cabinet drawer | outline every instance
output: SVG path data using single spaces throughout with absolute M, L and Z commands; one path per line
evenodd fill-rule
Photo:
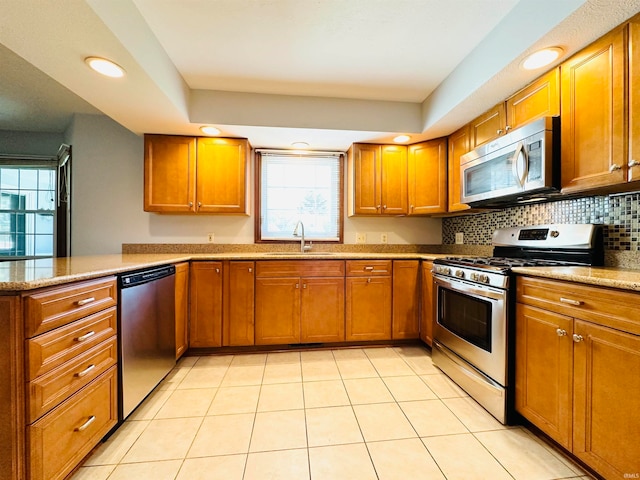
M 53 370 L 28 383 L 28 391 L 30 423 L 34 421 L 103 373 L 117 363 L 117 348 L 115 335 L 109 340 L 95 347 Z
M 112 307 L 102 312 L 95 314 L 28 340 L 26 349 L 27 357 L 27 368 L 28 380 L 32 380 L 38 376 L 47 372 L 102 342 L 116 333 L 117 325 L 116 307 Z
M 347 276 L 387 276 L 391 275 L 392 269 L 392 260 L 351 260 L 346 262 Z
M 344 276 L 345 272 L 345 262 L 341 260 L 287 260 L 283 261 L 260 261 L 256 262 L 256 278 L 265 277 L 327 277 Z
M 115 366 L 36 422 L 27 429 L 29 451 L 28 454 L 29 480 L 62 480 L 84 458 L 117 422 L 117 389 L 116 368 Z
M 534 306 L 572 317 L 578 318 L 634 334 L 640 336 L 640 322 L 637 315 L 637 306 L 640 302 L 640 294 L 632 292 L 561 281 L 530 277 L 517 277 L 517 302 Z
M 117 305 L 117 291 L 115 276 L 96 280 L 88 281 L 51 289 L 25 296 L 24 302 L 26 335 L 28 338 L 66 324 L 83 317 L 113 306 Z

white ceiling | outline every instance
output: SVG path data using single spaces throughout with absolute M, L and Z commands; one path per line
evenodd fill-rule
M 254 147 L 285 148 L 295 141 L 307 141 L 312 148 L 345 150 L 353 141 L 388 141 L 398 133 L 410 133 L 414 141 L 446 135 L 526 84 L 541 73 L 523 71 L 518 65 L 527 54 L 543 46 L 562 46 L 566 58 L 640 10 L 640 0 L 56 0 L 0 0 L 0 130 L 63 132 L 73 113 L 104 113 L 135 133 L 198 134 L 199 125 L 215 124 L 228 136 L 247 136 Z M 115 80 L 99 77 L 82 62 L 89 55 L 106 56 L 127 69 L 126 78 Z

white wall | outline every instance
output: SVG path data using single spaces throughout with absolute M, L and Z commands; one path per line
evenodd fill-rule
M 214 232 L 216 243 L 233 243 L 248 244 L 254 241 L 254 216 L 222 216 L 162 215 L 143 212 L 143 139 L 127 130 L 106 116 L 96 115 L 77 115 L 65 135 L 66 141 L 72 145 L 73 151 L 71 253 L 78 255 L 120 253 L 122 243 L 206 243 L 206 234 Z M 388 233 L 390 244 L 440 244 L 442 239 L 441 220 L 428 218 L 345 218 L 345 243 L 355 243 L 355 232 L 367 233 L 367 243 L 380 243 L 380 232 Z

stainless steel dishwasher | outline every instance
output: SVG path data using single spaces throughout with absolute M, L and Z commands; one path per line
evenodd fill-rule
M 119 358 L 119 421 L 126 419 L 131 413 L 168 373 L 175 365 L 175 266 L 169 265 L 123 275 L 119 276 L 119 328 L 118 332 Z

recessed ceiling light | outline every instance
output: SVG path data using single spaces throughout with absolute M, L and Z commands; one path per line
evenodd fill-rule
M 125 73 L 124 69 L 118 65 L 111 61 L 103 58 L 97 57 L 88 57 L 84 60 L 93 70 L 103 75 L 115 78 L 123 77 Z
M 532 70 L 540 68 L 548 65 L 555 61 L 562 53 L 564 51 L 558 47 L 550 47 L 536 52 L 528 56 L 522 63 L 522 68 L 528 70 Z
M 403 143 L 409 141 L 411 137 L 408 135 L 401 135 L 397 136 L 392 140 L 396 143 Z
M 309 144 L 306 142 L 295 142 L 290 145 L 293 147 L 299 149 L 305 149 L 309 147 Z
M 220 135 L 221 131 L 217 128 L 212 126 L 203 126 L 199 128 L 204 134 L 214 136 Z

